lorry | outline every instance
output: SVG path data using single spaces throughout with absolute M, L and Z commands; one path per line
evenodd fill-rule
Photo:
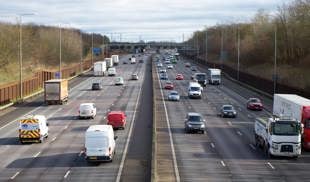
M 28 143 L 32 142 L 30 143 L 36 142 L 34 143 L 39 143 L 43 142 L 44 139 L 48 137 L 48 125 L 46 117 L 43 115 L 30 115 L 24 117 L 19 120 L 19 142 L 20 140 L 21 144 Z
M 94 76 L 104 76 L 105 71 L 107 70 L 106 63 L 105 61 L 97 61 L 99 62 L 95 62 L 94 65 Z
M 209 68 L 207 72 L 208 76 L 208 83 L 211 84 L 217 84 L 217 85 L 221 84 L 221 71 L 220 69 L 210 68 Z
M 114 67 L 113 66 L 113 62 L 112 58 L 105 58 L 104 61 L 106 61 L 107 67 L 108 68 Z
M 302 147 L 305 149 L 309 150 L 310 148 L 310 100 L 306 98 L 293 94 L 275 94 L 274 97 L 273 114 L 276 115 L 288 115 L 293 118 L 297 120 L 303 125 L 303 129 L 304 131 L 302 137 Z
M 255 142 L 256 146 L 262 148 L 265 153 L 266 153 L 268 157 L 279 156 L 292 157 L 297 158 L 301 153 L 301 140 L 302 128 L 301 123 L 294 119 L 287 117 L 283 117 L 260 118 L 256 118 L 255 121 L 254 132 L 255 130 Z
M 119 63 L 119 56 L 117 55 L 112 55 L 111 58 L 113 62 L 114 65 L 118 65 Z
M 67 102 L 69 93 L 68 92 L 68 80 L 66 79 L 53 79 L 44 82 L 44 94 L 45 102 L 47 105 L 52 104 L 61 104 L 61 105 Z

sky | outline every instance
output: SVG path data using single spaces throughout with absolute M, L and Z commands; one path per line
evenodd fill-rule
M 61 26 L 67 28 L 77 28 L 89 33 L 98 33 L 106 35 L 111 39 L 115 41 L 123 41 L 136 42 L 140 40 L 149 41 L 174 41 L 179 42 L 190 37 L 194 31 L 203 29 L 217 24 L 237 22 L 245 22 L 251 20 L 255 14 L 259 9 L 263 9 L 271 13 L 276 11 L 278 7 L 293 0 L 186 0 L 90 0 L 0 0 L 0 21 L 16 22 L 15 16 L 26 14 L 22 18 L 22 23 L 32 23 L 44 25 Z

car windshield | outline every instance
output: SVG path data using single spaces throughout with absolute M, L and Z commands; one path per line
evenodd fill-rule
M 296 122 L 289 122 L 283 121 L 279 121 L 275 123 L 273 123 L 272 128 L 273 134 L 276 135 L 287 135 L 294 136 L 299 135 L 299 124 Z
M 177 95 L 179 94 L 176 92 L 171 92 L 170 95 L 178 96 Z
M 93 86 L 99 86 L 99 83 L 93 83 Z
M 233 110 L 233 107 L 231 106 L 225 106 L 224 105 L 223 110 Z
M 260 100 L 258 99 L 251 99 L 250 102 L 255 103 L 260 103 Z
M 201 122 L 201 117 L 197 115 L 193 115 L 195 116 L 189 116 L 188 120 L 191 122 Z
M 220 75 L 212 75 L 212 79 L 220 79 Z
M 121 79 L 120 77 L 116 79 L 117 82 L 121 82 L 122 81 L 122 77 Z
M 92 109 L 92 105 L 83 105 L 79 107 L 81 108 L 79 109 L 84 110 L 91 110 Z
M 198 74 L 197 76 L 196 74 L 196 79 L 199 80 L 205 80 L 206 79 L 206 75 Z
M 200 91 L 200 88 L 198 87 L 191 87 L 191 91 Z

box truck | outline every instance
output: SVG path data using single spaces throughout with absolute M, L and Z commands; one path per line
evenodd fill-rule
M 276 115 L 282 115 L 289 116 L 297 120 L 302 123 L 304 132 L 303 131 L 302 140 L 302 147 L 306 149 L 310 149 L 310 100 L 306 98 L 293 94 L 275 94 L 274 97 L 273 114 Z
M 94 76 L 104 76 L 105 71 L 107 70 L 106 66 L 106 62 L 104 61 L 98 61 L 100 62 L 95 62 L 94 65 Z
M 221 70 L 219 69 L 209 68 L 207 72 L 208 76 L 208 83 L 211 84 L 215 84 L 219 85 L 221 82 Z
M 113 62 L 112 58 L 105 58 L 104 61 L 106 61 L 107 68 L 109 68 L 113 67 Z
M 113 62 L 114 65 L 118 65 L 119 63 L 119 56 L 117 55 L 112 55 L 111 58 Z
M 45 102 L 47 105 L 52 104 L 63 104 L 67 102 L 68 100 L 68 80 L 64 79 L 53 79 L 44 82 L 44 94 Z
M 46 117 L 42 115 L 30 115 L 24 117 L 19 120 L 19 139 L 22 144 L 30 142 L 33 143 L 33 142 L 40 143 L 46 138 L 48 137 L 48 125 Z

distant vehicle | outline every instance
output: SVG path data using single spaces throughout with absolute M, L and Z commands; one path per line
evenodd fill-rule
M 113 67 L 114 64 L 112 58 L 105 58 L 104 61 L 106 62 L 107 68 L 109 68 Z
M 185 131 L 186 133 L 193 132 L 201 132 L 203 135 L 205 132 L 205 128 L 206 126 L 205 121 L 202 116 L 202 115 L 198 113 L 191 112 L 187 114 L 185 122 Z
M 167 65 L 167 69 L 173 69 L 173 65 Z
M 69 93 L 68 90 L 68 80 L 64 79 L 53 79 L 44 82 L 44 96 L 45 102 L 47 105 L 52 104 L 61 104 L 61 105 L 68 102 Z
M 195 72 L 194 77 L 193 79 L 198 82 L 201 86 L 205 87 L 207 84 L 207 75 L 204 73 L 196 73 Z
M 171 61 L 169 60 L 167 60 L 163 63 L 167 64 L 171 64 Z
M 288 118 L 284 118 L 273 117 L 269 118 L 256 118 L 254 126 L 255 136 L 255 143 L 257 147 L 263 148 L 264 153 L 265 153 L 269 156 L 267 157 L 280 156 L 292 157 L 297 158 L 301 153 L 301 141 L 302 127 L 301 123 L 294 119 Z
M 85 118 L 90 118 L 94 119 L 96 115 L 96 111 L 97 111 L 94 103 L 82 103 L 81 105 L 80 103 L 79 110 L 79 117 L 80 119 Z
M 104 72 L 105 72 L 107 68 L 106 63 L 105 61 L 98 61 L 100 62 L 95 62 L 94 65 L 94 69 L 93 73 L 94 71 L 94 76 L 104 76 Z
M 131 64 L 136 64 L 136 58 L 132 57 L 131 60 Z
M 170 91 L 168 95 L 168 100 L 171 101 L 179 101 L 180 100 L 180 96 L 178 92 L 176 91 Z
M 299 122 L 302 123 L 304 132 L 303 131 L 302 138 L 302 147 L 309 150 L 310 148 L 310 100 L 306 98 L 293 94 L 274 94 L 273 101 L 273 115 L 278 116 L 284 115 L 285 116 L 289 116 L 294 119 L 295 119 Z
M 112 59 L 114 65 L 118 65 L 119 63 L 119 56 L 117 55 L 111 55 L 111 59 Z
M 160 75 L 160 79 L 163 80 L 168 80 L 168 75 L 165 73 L 161 73 Z
M 140 58 L 139 63 L 144 63 L 144 61 L 145 60 L 141 59 Z
M 207 72 L 208 74 L 208 80 L 209 84 L 217 84 L 217 85 L 221 84 L 221 71 L 222 70 L 218 69 L 209 68 Z
M 102 85 L 101 82 L 95 82 L 93 83 L 92 84 L 92 90 L 101 90 L 102 89 Z
M 164 88 L 169 90 L 173 90 L 174 88 L 174 86 L 172 82 L 170 81 L 166 81 Z
M 182 74 L 177 74 L 176 76 L 176 80 L 183 80 L 184 78 Z
M 220 113 L 221 117 L 233 117 L 235 118 L 237 116 L 237 112 L 236 111 L 232 105 L 223 105 L 221 108 Z
M 125 60 L 124 59 L 123 64 L 128 64 L 127 60 Z
M 113 129 L 124 129 L 126 124 L 126 114 L 122 111 L 112 111 L 108 113 L 107 118 L 108 122 L 107 123 L 108 125 L 112 125 Z
M 132 74 L 131 77 L 132 80 L 138 80 L 139 79 L 138 74 Z
M 185 67 L 191 67 L 191 65 L 188 61 L 186 64 L 185 62 Z
M 86 160 L 89 162 L 96 162 L 107 161 L 112 162 L 113 158 L 115 154 L 115 141 L 117 138 L 114 134 L 114 133 L 113 129 L 111 125 L 91 125 L 87 130 L 85 134 L 85 150 Z
M 115 76 L 116 74 L 116 69 L 113 67 L 112 67 L 108 69 L 108 76 Z
M 191 98 L 197 98 L 201 99 L 202 97 L 202 91 L 203 89 L 199 83 L 194 82 L 190 82 L 188 88 L 188 97 Z
M 260 99 L 256 98 L 249 98 L 247 102 L 247 109 L 254 110 L 263 110 L 263 105 Z
M 168 71 L 166 69 L 163 69 L 159 70 L 159 73 L 166 73 Z
M 163 67 L 163 64 L 162 63 L 158 63 L 157 66 L 158 67 Z
M 192 66 L 191 69 L 191 71 L 197 71 L 197 67 L 196 66 Z
M 31 116 L 26 116 L 23 118 L 19 120 L 19 140 L 21 144 L 27 143 L 31 143 L 35 142 L 39 143 L 43 142 L 44 139 L 48 138 L 48 125 L 46 117 L 43 115 L 29 115 Z
M 124 81 L 123 77 L 116 77 L 115 81 L 115 85 L 124 85 Z

